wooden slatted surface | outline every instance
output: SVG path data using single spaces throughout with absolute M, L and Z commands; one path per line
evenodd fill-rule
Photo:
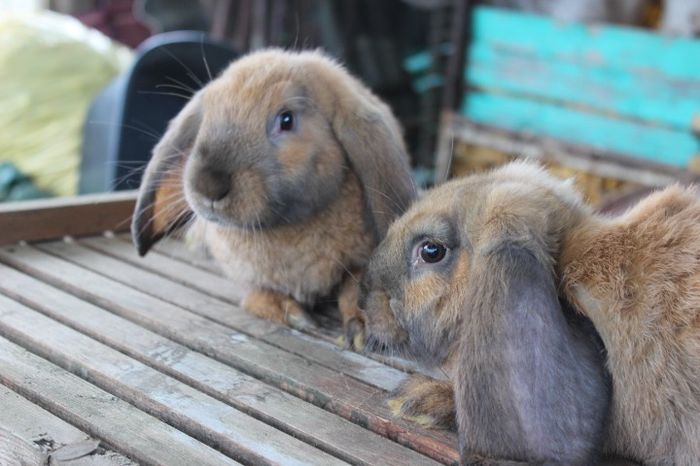
M 44 463 L 64 445 L 85 449 L 99 441 L 101 448 L 80 460 L 108 462 L 87 464 L 319 464 L 408 465 L 455 464 L 458 458 L 454 433 L 424 430 L 392 417 L 386 405 L 386 394 L 404 380 L 414 365 L 404 361 L 370 357 L 338 348 L 332 332 L 306 334 L 247 315 L 238 306 L 243 291 L 219 275 L 217 267 L 201 257 L 195 257 L 178 241 L 166 242 L 145 258 L 139 258 L 123 236 L 98 237 L 0 247 L 0 404 L 10 401 L 37 423 L 46 412 L 46 428 L 41 441 L 32 443 L 37 430 L 13 421 L 9 410 L 0 414 L 0 461 L 3 465 L 3 435 L 13 440 L 15 456 L 25 447 Z

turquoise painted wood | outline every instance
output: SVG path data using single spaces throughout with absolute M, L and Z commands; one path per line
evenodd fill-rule
M 563 105 L 579 105 L 590 111 L 615 115 L 623 118 L 640 119 L 653 124 L 684 130 L 690 129 L 694 118 L 700 117 L 700 76 L 694 81 L 678 81 L 661 75 L 649 73 L 635 73 L 625 68 L 601 66 L 595 63 L 584 64 L 573 62 L 545 60 L 535 55 L 526 55 L 503 47 L 495 48 L 485 43 L 475 43 L 470 50 L 469 66 L 465 70 L 464 77 L 469 86 L 484 90 L 493 90 L 559 102 Z M 413 55 L 405 60 L 404 67 L 416 76 L 412 84 L 415 91 L 420 93 L 442 85 L 444 80 L 442 76 L 434 73 L 425 73 L 431 64 L 431 56 L 427 52 Z
M 469 119 L 490 126 L 547 137 L 682 168 L 687 166 L 690 159 L 700 154 L 700 140 L 692 131 L 693 120 L 700 117 L 700 40 L 672 39 L 638 29 L 610 26 L 592 26 L 574 23 L 560 24 L 545 17 L 480 6 L 475 11 L 473 36 L 465 78 L 470 90 L 466 93 L 461 113 Z M 426 58 L 418 56 L 411 63 L 418 73 L 426 65 Z
M 659 75 L 647 73 L 636 73 L 624 68 L 543 59 L 539 56 L 523 55 L 504 48 L 497 49 L 485 43 L 477 43 L 471 48 L 469 66 L 465 70 L 465 80 L 471 87 L 515 94 L 528 98 L 557 102 L 563 105 L 575 105 L 584 107 L 586 111 L 615 115 L 622 118 L 645 120 L 650 124 L 683 130 L 690 130 L 694 118 L 700 117 L 700 75 L 693 81 L 678 82 Z
M 684 168 L 690 159 L 700 153 L 700 141 L 692 132 L 693 120 L 700 120 L 700 40 L 669 38 L 644 30 L 614 26 L 593 26 L 575 23 L 561 24 L 545 17 L 489 7 L 477 7 L 474 13 L 473 36 L 464 78 L 469 87 L 462 110 L 463 115 L 472 120 L 500 128 L 540 135 Z M 405 62 L 406 69 L 416 76 L 414 87 L 419 93 L 442 84 L 441 76 L 428 72 L 432 64 L 430 54 L 422 53 L 409 57 Z
M 473 37 L 475 43 L 485 42 L 495 49 L 502 48 L 547 60 L 575 62 L 585 65 L 628 69 L 634 72 L 645 73 L 683 80 L 697 81 L 700 76 L 700 41 L 691 39 L 669 38 L 640 29 L 612 26 L 592 26 L 576 23 L 560 24 L 546 17 L 490 7 L 478 7 L 474 13 Z
M 627 155 L 678 167 L 686 167 L 690 158 L 700 153 L 700 144 L 697 138 L 689 132 L 643 125 L 634 122 L 583 112 L 563 106 L 511 96 L 478 92 L 473 92 L 465 102 L 462 111 L 470 120 L 490 126 L 525 133 L 549 137 L 603 150 L 618 152 Z

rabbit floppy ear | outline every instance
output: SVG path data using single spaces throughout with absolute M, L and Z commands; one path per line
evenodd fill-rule
M 141 256 L 145 255 L 158 240 L 181 225 L 192 215 L 184 197 L 183 186 L 183 172 L 187 156 L 195 142 L 201 119 L 199 94 L 196 94 L 170 123 L 164 135 L 153 150 L 153 155 L 146 168 L 141 184 L 131 226 L 132 238 Z
M 462 460 L 466 465 L 476 461 L 474 454 L 538 462 L 554 461 L 563 464 L 594 464 L 604 429 L 609 400 L 609 382 L 604 370 L 600 346 L 589 323 L 562 308 L 559 299 L 552 269 L 545 254 L 537 251 L 536 240 L 524 244 L 519 240 L 497 240 L 475 250 L 471 262 L 459 358 L 456 400 L 459 420 Z
M 333 130 L 346 153 L 353 170 L 357 175 L 363 188 L 367 216 L 377 240 L 383 239 L 388 227 L 393 220 L 404 212 L 416 195 L 416 189 L 410 172 L 409 157 L 406 151 L 400 129 L 388 107 L 380 103 L 368 105 L 356 112 L 337 112 L 333 122 Z

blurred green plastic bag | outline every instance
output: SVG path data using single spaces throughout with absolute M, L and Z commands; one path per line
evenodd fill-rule
M 55 195 L 70 195 L 76 193 L 79 173 L 82 127 L 89 104 L 94 96 L 116 75 L 126 68 L 132 59 L 132 53 L 126 48 L 113 42 L 101 33 L 87 28 L 71 17 L 46 11 L 22 15 L 0 14 L 0 129 L 0 161 L 12 162 L 22 172 L 30 176 L 39 189 Z
M 2 162 L 0 165 L 0 202 L 14 201 L 35 199 L 47 197 L 47 193 L 40 190 L 34 185 L 30 178 L 23 174 L 12 164 L 8 162 Z

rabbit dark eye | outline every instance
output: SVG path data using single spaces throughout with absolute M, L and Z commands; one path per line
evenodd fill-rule
M 428 241 L 425 241 L 420 247 L 419 251 L 420 257 L 424 262 L 429 263 L 436 263 L 441 261 L 445 257 L 446 253 L 446 247 L 440 244 Z
M 292 112 L 288 111 L 283 111 L 279 116 L 279 131 L 290 131 L 294 129 L 295 120 Z

